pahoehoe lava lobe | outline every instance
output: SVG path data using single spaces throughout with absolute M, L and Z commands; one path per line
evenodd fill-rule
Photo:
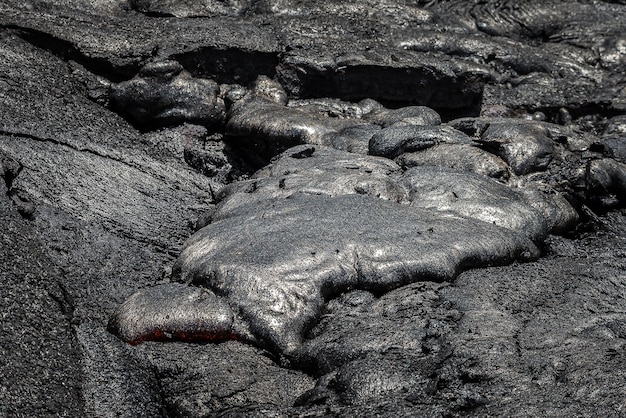
M 144 289 L 134 294 L 119 307 L 111 318 L 108 325 L 109 330 L 131 344 L 138 344 L 145 341 L 183 340 L 190 341 L 211 341 L 233 339 L 247 339 L 247 333 L 238 325 L 234 314 L 227 303 L 213 294 L 210 290 L 186 286 L 176 283 L 172 283 Z
M 212 222 L 190 237 L 174 267 L 174 277 L 181 282 L 210 289 L 218 296 L 205 299 L 205 308 L 194 303 L 192 318 L 203 308 L 205 313 L 225 311 L 221 307 L 230 306 L 261 344 L 288 355 L 296 356 L 305 332 L 314 325 L 326 301 L 352 288 L 384 292 L 412 282 L 450 280 L 466 268 L 508 263 L 516 259 L 538 257 L 536 242 L 550 232 L 549 212 L 539 210 L 528 204 L 522 194 L 485 176 L 434 167 L 420 167 L 403 172 L 398 165 L 384 158 L 353 154 L 321 146 L 302 145 L 288 150 L 249 180 L 231 184 L 223 190 L 220 203 L 211 218 Z M 149 301 L 151 293 L 129 299 L 115 316 L 116 330 L 136 328 L 159 328 L 166 325 L 185 326 L 186 316 L 177 317 L 181 312 L 175 303 L 166 305 Z M 151 326 L 126 324 L 143 311 L 134 306 L 140 303 L 152 310 L 145 320 Z M 193 287 L 165 288 L 155 287 L 154 296 L 163 288 L 177 298 L 176 292 L 192 292 Z M 219 322 L 224 329 L 231 329 L 227 322 Z M 217 329 L 216 340 L 223 329 Z
M 290 145 L 302 143 L 284 152 L 248 179 L 229 184 L 218 193 L 218 207 L 203 218 L 203 227 L 188 240 L 173 270 L 175 279 L 188 287 L 158 287 L 131 297 L 114 315 L 110 329 L 125 340 L 136 343 L 149 339 L 182 339 L 219 340 L 241 338 L 297 359 L 306 332 L 316 324 L 326 302 L 347 291 L 358 289 L 381 293 L 418 281 L 450 281 L 464 269 L 508 263 L 517 259 L 531 259 L 540 255 L 536 245 L 552 233 L 564 232 L 578 221 L 578 215 L 571 202 L 596 200 L 607 205 L 623 198 L 625 166 L 594 145 L 593 138 L 549 123 L 501 118 L 465 118 L 442 124 L 437 112 L 417 106 L 391 110 L 367 101 L 354 105 L 345 102 L 301 101 L 291 105 L 280 84 L 261 76 L 250 90 L 234 87 L 225 95 L 231 104 L 225 129 L 232 140 L 248 137 L 266 141 L 267 157 Z M 367 143 L 369 156 L 326 147 L 331 144 L 345 145 L 349 142 L 362 152 Z M 332 109 L 352 112 L 358 117 L 328 117 Z M 195 296 L 194 286 L 210 289 L 210 296 Z M 160 292 L 168 293 L 174 302 L 162 304 Z
M 213 289 L 237 308 L 255 335 L 283 353 L 292 353 L 300 344 L 303 332 L 313 324 L 326 300 L 348 289 L 357 288 L 384 291 L 418 280 L 450 280 L 464 267 L 509 262 L 523 252 L 537 252 L 531 241 L 507 229 L 434 211 L 422 210 L 363 195 L 320 196 L 297 193 L 286 199 L 269 199 L 261 203 L 240 208 L 236 215 L 222 219 L 202 229 L 189 240 L 174 268 L 181 281 Z
M 163 61 L 146 64 L 133 79 L 113 85 L 111 89 L 111 101 L 114 108 L 134 122 L 139 127 L 146 127 L 163 126 L 187 122 L 206 125 L 212 127 L 223 122 L 225 107 L 222 99 L 218 97 L 219 87 L 217 83 L 210 79 L 193 78 L 177 61 Z

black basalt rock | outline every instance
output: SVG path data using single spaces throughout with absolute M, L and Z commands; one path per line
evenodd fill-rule
M 553 157 L 552 141 L 549 137 L 549 133 L 545 128 L 528 124 L 518 125 L 494 123 L 490 125 L 482 135 L 480 141 L 485 147 L 489 148 L 493 147 L 495 153 L 504 159 L 515 174 L 520 175 L 529 174 L 530 172 L 544 170 L 548 167 Z
M 626 213 L 626 60 L 626 9 L 624 1 L 531 1 L 251 0 L 0 0 L 0 323 L 0 416 L 186 416 L 310 417 L 613 416 L 625 409 Z
M 402 181 L 406 182 L 411 206 L 423 208 L 435 208 L 439 211 L 448 211 L 464 217 L 475 219 L 515 231 L 535 241 L 543 239 L 549 231 L 543 214 L 536 211 L 521 199 L 520 195 L 510 188 L 498 182 L 473 173 L 461 172 L 442 169 L 433 169 L 429 167 L 418 167 L 408 170 L 402 177 Z
M 422 106 L 410 106 L 397 109 L 378 109 L 366 114 L 365 118 L 383 127 L 387 127 L 396 125 L 403 126 L 431 126 L 441 124 L 441 117 L 436 111 L 428 107 Z
M 461 269 L 486 263 L 501 263 L 510 261 L 524 252 L 537 255 L 537 251 L 531 241 L 509 230 L 485 223 L 396 204 L 369 196 L 349 195 L 332 197 L 298 194 L 286 199 L 270 199 L 241 208 L 229 217 L 222 218 L 197 232 L 187 244 L 173 271 L 180 281 L 214 289 L 237 308 L 255 336 L 280 352 L 292 356 L 300 346 L 304 331 L 314 323 L 325 300 L 351 288 L 360 288 L 384 291 L 418 280 L 451 280 Z M 255 231 L 245 243 L 239 237 L 249 235 L 247 231 Z M 472 240 L 458 239 L 470 233 Z
M 606 199 L 606 203 L 610 206 L 612 202 L 609 202 L 612 198 L 622 202 L 626 199 L 626 165 L 617 161 L 606 159 L 594 160 L 589 163 L 587 174 L 589 186 L 593 195 L 601 199 Z
M 245 339 L 245 332 L 237 329 L 234 314 L 228 305 L 206 289 L 193 288 L 174 283 L 145 289 L 136 293 L 123 304 L 118 309 L 111 318 L 108 325 L 109 331 L 117 335 L 124 340 L 132 344 L 138 344 L 145 341 L 183 340 L 190 341 L 220 341 L 230 339 Z
M 369 153 L 373 155 L 382 156 L 393 159 L 406 152 L 420 151 L 439 144 L 472 144 L 473 140 L 463 133 L 448 126 L 421 126 L 405 125 L 403 126 L 393 126 L 385 128 L 372 136 L 369 145 Z
M 111 105 L 138 126 L 142 128 L 180 124 L 184 122 L 193 123 L 213 127 L 224 122 L 225 114 L 225 106 L 223 101 L 219 96 L 219 87 L 217 83 L 208 79 L 193 78 L 180 64 L 174 61 L 162 61 L 148 64 L 142 68 L 136 77 L 131 80 L 114 85 L 111 92 Z
M 432 166 L 462 171 L 467 171 L 499 179 L 507 179 L 509 176 L 509 167 L 501 158 L 478 147 L 467 144 L 439 144 L 418 152 L 405 152 L 395 159 L 400 165 L 407 168 L 419 166 Z
M 311 145 L 297 147 L 287 152 L 249 180 L 229 186 L 221 192 L 221 202 L 211 217 L 212 223 L 201 229 L 189 240 L 174 269 L 175 277 L 182 282 L 207 287 L 228 300 L 260 341 L 289 356 L 296 356 L 303 334 L 316 320 L 325 301 L 349 289 L 364 289 L 382 292 L 416 280 L 452 280 L 462 269 L 483 264 L 506 263 L 517 257 L 528 258 L 538 255 L 532 240 L 541 240 L 548 232 L 545 214 L 528 205 L 522 196 L 507 187 L 480 175 L 429 168 L 414 169 L 403 174 L 398 166 L 377 157 L 362 156 Z M 174 309 L 162 308 L 170 314 L 176 316 Z M 471 240 L 458 239 L 462 236 L 472 236 Z

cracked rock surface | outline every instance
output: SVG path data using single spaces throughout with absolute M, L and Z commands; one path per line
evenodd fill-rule
M 326 1 L 0 0 L 0 357 L 0 416 L 194 416 L 619 416 L 624 409 L 626 331 L 626 6 L 623 1 Z

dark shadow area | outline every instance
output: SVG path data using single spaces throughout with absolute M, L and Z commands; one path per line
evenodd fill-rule
M 188 71 L 196 77 L 210 78 L 221 84 L 237 84 L 246 85 L 254 81 L 260 75 L 274 77 L 278 63 L 278 58 L 276 54 L 256 51 L 245 51 L 233 48 L 219 49 L 205 47 L 193 52 L 172 55 L 172 58 L 179 62 Z
M 277 69 L 278 79 L 291 97 L 306 98 L 330 97 L 348 101 L 358 101 L 368 97 L 379 101 L 388 107 L 395 108 L 412 105 L 421 105 L 433 108 L 449 119 L 467 116 L 477 116 L 480 110 L 485 80 L 476 75 L 451 77 L 421 68 L 398 68 L 370 65 L 359 65 L 335 71 L 328 69 L 321 71 L 315 68 L 304 68 L 281 64 Z

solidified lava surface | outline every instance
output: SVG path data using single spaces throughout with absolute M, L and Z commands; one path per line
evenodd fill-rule
M 286 416 L 619 416 L 624 414 L 626 380 L 626 4 L 622 1 L 326 1 L 0 0 L 0 358 L 0 416 Z

